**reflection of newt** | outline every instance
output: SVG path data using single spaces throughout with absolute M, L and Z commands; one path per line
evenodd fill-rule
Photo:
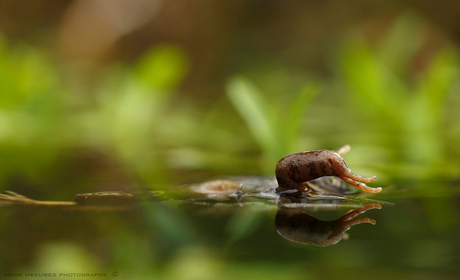
M 312 190 L 304 183 L 324 176 L 335 176 L 356 187 L 364 191 L 374 193 L 380 192 L 382 188 L 370 188 L 364 184 L 375 180 L 376 176 L 369 178 L 364 178 L 352 173 L 343 160 L 342 155 L 350 150 L 350 146 L 346 145 L 336 152 L 328 150 L 324 150 L 310 151 L 292 154 L 285 157 L 278 162 L 276 166 L 276 176 L 279 186 L 277 190 L 282 193 L 289 193 L 292 195 L 300 195 L 311 191 Z
M 376 221 L 367 217 L 355 218 L 356 216 L 365 212 L 371 209 L 381 209 L 381 204 L 369 204 L 354 210 L 352 210 L 337 220 L 331 221 L 322 221 L 303 213 L 306 208 L 289 208 L 281 207 L 279 208 L 275 218 L 275 226 L 279 234 L 283 237 L 291 241 L 318 246 L 329 246 L 335 244 L 340 241 L 352 226 L 363 223 L 369 223 L 375 225 Z

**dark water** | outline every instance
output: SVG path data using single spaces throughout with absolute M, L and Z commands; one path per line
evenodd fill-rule
M 72 209 L 56 206 L 3 205 L 0 209 L 1 279 L 242 279 L 392 279 L 458 279 L 460 271 L 460 247 L 459 196 L 454 193 L 431 193 L 428 197 L 420 192 L 389 191 L 372 197 L 384 202 L 356 199 L 339 202 L 334 198 L 303 201 L 303 207 L 292 207 L 291 203 L 277 199 L 246 196 L 239 201 L 234 197 L 223 197 L 183 199 L 150 199 L 123 209 L 117 208 L 116 202 L 105 208 L 90 208 Z M 430 182 L 434 186 L 440 183 Z

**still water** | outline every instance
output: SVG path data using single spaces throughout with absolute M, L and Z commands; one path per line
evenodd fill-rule
M 75 202 L 32 202 L 20 196 L 12 199 L 23 203 L 3 202 L 0 207 L 1 279 L 255 279 L 383 279 L 460 279 L 460 247 L 459 196 L 454 190 L 456 185 L 443 182 L 426 182 L 427 186 L 447 185 L 449 192 L 429 192 L 427 187 L 417 192 L 391 189 L 376 195 L 350 194 L 346 196 L 328 192 L 300 199 L 284 195 L 279 196 L 272 191 L 273 180 L 238 178 L 235 186 L 229 181 L 183 187 L 172 192 L 132 195 L 118 200 L 116 194 L 91 196 L 92 194 L 76 196 Z M 246 188 L 239 189 L 241 182 Z

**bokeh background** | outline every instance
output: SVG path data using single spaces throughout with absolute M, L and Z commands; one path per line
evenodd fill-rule
M 289 153 L 318 149 L 337 149 L 348 143 L 352 148 L 345 160 L 355 173 L 365 176 L 378 175 L 378 184 L 388 187 L 387 197 L 426 197 L 420 206 L 436 230 L 450 229 L 458 215 L 453 210 L 459 206 L 451 196 L 458 188 L 460 169 L 459 51 L 460 37 L 460 4 L 456 1 L 360 1 L 310 1 L 244 0 L 230 1 L 140 0 L 8 1 L 0 1 L 0 191 L 10 190 L 36 199 L 51 200 L 69 200 L 77 193 L 111 190 L 129 191 L 140 186 L 154 190 L 168 190 L 180 185 L 231 175 L 273 174 L 276 161 Z M 179 279 L 231 278 L 238 271 L 250 278 L 256 275 L 267 277 L 289 274 L 298 277 L 306 272 L 295 267 L 240 263 L 226 265 L 225 258 L 215 258 L 214 251 L 205 246 L 180 246 L 194 243 L 182 235 L 172 236 L 171 248 L 135 254 L 131 247 L 145 248 L 143 241 L 135 241 L 139 232 L 148 236 L 149 229 L 131 230 L 121 226 L 112 233 L 85 225 L 120 245 L 120 253 L 103 251 L 105 241 L 89 246 L 93 252 L 65 238 L 41 237 L 31 244 L 31 251 L 18 258 L 10 257 L 5 267 L 12 270 L 65 267 L 83 270 L 112 267 L 143 273 L 133 274 Z M 187 226 L 179 214 L 164 209 L 151 215 L 178 221 L 160 226 L 159 240 Z M 439 252 L 439 244 L 428 243 L 431 252 Z M 56 256 L 69 251 L 67 262 Z M 251 213 L 248 225 L 261 217 Z M 239 215 L 228 223 L 238 224 Z M 136 260 L 125 257 L 129 251 Z M 431 262 L 423 259 L 417 265 Z

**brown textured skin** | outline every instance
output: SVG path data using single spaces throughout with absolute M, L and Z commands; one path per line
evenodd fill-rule
M 281 192 L 292 192 L 292 195 L 300 195 L 311 191 L 309 187 L 303 183 L 324 176 L 336 176 L 353 185 L 365 191 L 374 193 L 381 191 L 381 188 L 369 188 L 364 183 L 373 181 L 377 177 L 364 178 L 352 173 L 345 163 L 340 154 L 336 152 L 328 150 L 316 150 L 292 154 L 283 158 L 277 163 L 275 172 L 277 181 L 279 186 L 277 190 Z M 348 145 L 338 151 L 342 154 L 346 153 L 349 149 Z
M 275 219 L 275 226 L 279 234 L 285 238 L 292 241 L 307 244 L 325 247 L 335 244 L 341 240 L 346 232 L 353 226 L 364 223 L 376 224 L 375 220 L 365 217 L 355 218 L 360 214 L 364 213 L 371 209 L 381 209 L 381 204 L 370 204 L 349 212 L 337 220 L 331 221 L 321 221 L 304 213 L 305 208 L 300 207 L 296 208 L 291 208 L 279 207 Z

